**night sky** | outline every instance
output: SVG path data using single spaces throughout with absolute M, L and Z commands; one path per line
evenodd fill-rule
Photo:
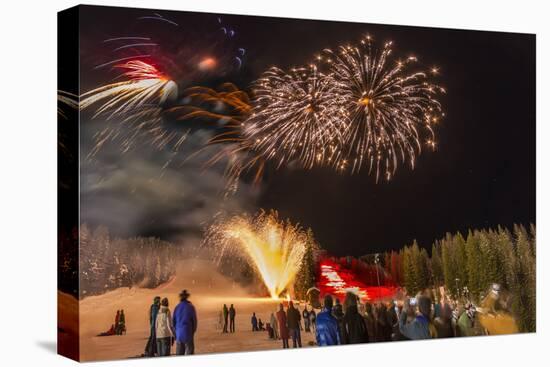
M 239 46 L 247 50 L 242 70 L 218 76 L 216 80 L 190 80 L 182 83 L 210 85 L 229 80 L 244 89 L 267 68 L 274 65 L 284 68 L 306 64 L 322 49 L 355 42 L 368 32 L 380 44 L 388 40 L 393 40 L 395 54 L 404 58 L 414 53 L 422 65 L 439 67 L 441 75 L 436 79 L 448 92 L 441 100 L 446 116 L 436 129 L 437 148 L 435 152 L 425 151 L 417 158 L 415 170 L 401 164 L 391 182 L 378 182 L 364 170 L 353 176 L 337 174 L 330 170 L 269 169 L 260 188 L 255 189 L 244 182 L 236 196 L 222 203 L 218 188 L 221 168 L 213 173 L 189 176 L 188 171 L 197 167 L 176 168 L 159 178 L 154 165 L 162 166 L 162 154 L 143 149 L 121 158 L 115 147 L 105 148 L 94 164 L 83 163 L 82 221 L 93 225 L 106 224 L 115 235 L 152 235 L 171 240 L 186 239 L 190 233 L 200 236 L 200 230 L 221 207 L 230 208 L 234 212 L 276 209 L 282 217 L 312 229 L 321 246 L 336 255 L 357 255 L 398 248 L 417 239 L 421 245 L 430 248 L 433 241 L 450 232 L 501 225 L 509 227 L 514 223 L 535 223 L 535 35 L 364 24 L 227 15 L 220 15 L 234 29 Z M 99 7 L 81 7 L 81 92 L 109 80 L 102 71 L 92 70 L 101 60 L 99 52 L 102 39 L 127 34 L 136 18 L 153 13 L 149 10 Z M 160 38 L 177 38 L 185 27 L 210 27 L 219 15 L 160 11 L 162 15 L 179 23 L 178 32 L 162 31 L 157 23 L 151 23 Z M 82 150 L 88 149 L 96 124 L 83 119 Z M 136 200 L 136 182 L 149 182 L 155 176 L 155 189 L 146 188 Z M 193 47 L 200 47 L 201 38 L 194 37 Z M 196 139 L 202 139 L 207 132 L 197 131 Z M 98 187 L 97 182 L 110 181 L 110 185 Z M 167 193 L 153 193 L 166 187 Z

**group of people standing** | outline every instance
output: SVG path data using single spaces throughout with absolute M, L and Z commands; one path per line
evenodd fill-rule
M 291 300 L 286 311 L 283 304 L 281 303 L 278 311 L 270 315 L 270 323 L 267 324 L 267 328 L 270 338 L 275 339 L 280 339 L 282 342 L 283 348 L 289 348 L 289 340 L 292 339 L 292 344 L 293 348 L 301 348 L 302 346 L 301 331 L 311 332 L 312 328 L 311 325 L 315 325 L 316 319 L 316 314 L 313 309 L 309 310 L 307 304 L 301 313 Z M 304 326 L 303 329 L 301 322 L 303 318 Z
M 467 302 L 462 306 L 450 301 L 444 294 L 436 301 L 433 296 L 424 292 L 399 302 L 395 301 L 381 302 L 374 304 L 360 302 L 355 294 L 347 292 L 343 306 L 337 298 L 335 302 L 330 295 L 325 296 L 322 311 L 317 315 L 316 330 L 316 343 L 320 346 L 374 342 L 394 341 L 481 335 L 484 333 L 477 319 L 477 311 L 474 305 Z
M 476 321 L 476 307 L 471 304 L 466 304 L 459 309 L 443 295 L 437 302 L 428 294 L 422 294 L 397 302 L 361 303 L 358 297 L 352 292 L 347 292 L 343 304 L 337 299 L 328 294 L 324 297 L 322 310 L 317 314 L 313 308 L 309 309 L 307 304 L 301 312 L 290 300 L 287 309 L 282 302 L 278 310 L 270 314 L 269 322 L 265 323 L 253 313 L 251 319 L 252 331 L 267 331 L 270 339 L 281 340 L 283 348 L 289 348 L 291 338 L 293 348 L 302 348 L 301 331 L 314 332 L 317 346 L 323 346 L 401 340 L 410 340 L 464 336 L 480 335 Z M 179 295 L 180 302 L 171 314 L 168 298 L 155 297 L 149 311 L 150 335 L 145 348 L 144 356 L 169 356 L 174 342 L 176 345 L 175 355 L 194 355 L 194 335 L 197 330 L 197 317 L 195 308 L 189 300 L 190 294 L 184 289 Z M 236 309 L 232 303 L 229 308 L 225 303 L 219 314 L 218 327 L 223 328 L 222 333 L 235 333 Z M 120 335 L 126 331 L 124 310 L 118 310 L 110 331 L 99 335 Z
M 316 326 L 316 313 L 312 307 L 309 311 L 306 305 L 301 313 L 291 300 L 286 310 L 283 304 L 281 303 L 278 310 L 270 314 L 268 321 L 263 321 L 253 311 L 250 322 L 252 332 L 263 331 L 267 331 L 270 339 L 278 340 L 282 340 L 283 348 L 289 348 L 291 339 L 293 348 L 301 348 L 302 344 L 301 331 L 310 332 L 315 332 Z M 217 330 L 222 329 L 222 333 L 235 333 L 235 323 L 236 311 L 235 307 L 232 303 L 229 308 L 224 304 L 218 316 Z M 302 328 L 302 320 L 304 325 Z
M 346 296 L 345 313 L 338 299 L 334 302 L 332 296 L 327 295 L 324 300 L 324 308 L 317 314 L 313 308 L 309 309 L 305 306 L 301 313 L 291 300 L 286 311 L 283 304 L 279 304 L 279 309 L 276 313 L 272 313 L 266 329 L 272 339 L 281 339 L 283 348 L 289 348 L 291 339 L 293 348 L 302 348 L 301 331 L 315 333 L 316 341 L 319 346 L 368 342 L 368 332 L 365 318 L 359 314 L 357 304 L 357 298 L 352 292 Z M 254 313 L 251 322 L 254 331 L 258 322 Z
M 220 311 L 218 324 L 221 325 L 223 321 L 223 329 L 222 333 L 228 333 L 228 319 L 229 321 L 229 333 L 234 333 L 235 331 L 235 320 L 236 312 L 235 308 L 233 304 L 230 305 L 229 309 L 228 309 L 226 304 L 224 304 L 222 310 L 223 311 Z
M 358 306 L 358 300 L 355 294 L 348 292 L 343 306 L 338 299 L 334 301 L 332 296 L 326 295 L 324 299 L 322 311 L 317 315 L 316 328 L 316 339 L 317 345 L 322 346 L 345 344 L 364 343 L 369 341 L 369 333 L 366 319 L 359 313 Z
M 167 298 L 155 297 L 149 311 L 149 317 L 150 335 L 145 348 L 144 356 L 152 357 L 157 356 L 167 356 L 171 354 L 171 349 L 174 343 L 176 344 L 175 355 L 189 355 L 194 354 L 194 335 L 197 329 L 197 317 L 195 308 L 189 300 L 190 294 L 184 289 L 179 295 L 180 302 L 176 307 L 172 315 L 169 308 L 169 302 Z
M 301 314 L 299 310 L 294 307 L 294 303 L 290 300 L 286 313 L 282 302 L 279 306 L 279 309 L 276 314 L 276 318 L 279 337 L 282 340 L 283 348 L 289 348 L 289 339 L 292 339 L 293 348 L 302 348 L 301 333 Z

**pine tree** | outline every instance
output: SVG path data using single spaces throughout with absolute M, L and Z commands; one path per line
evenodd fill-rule
M 401 267 L 400 255 L 397 251 L 392 251 L 391 254 L 391 266 L 390 273 L 394 283 L 399 285 L 402 284 Z
M 421 287 L 421 278 L 420 280 L 421 275 L 419 263 L 419 249 L 415 239 L 412 244 L 409 248 L 410 259 L 410 263 L 412 274 L 413 285 L 412 289 L 414 293 L 418 293 Z
M 303 258 L 301 267 L 297 274 L 295 279 L 294 286 L 295 296 L 300 299 L 304 300 L 308 289 L 316 285 L 316 265 L 314 255 L 314 253 L 317 247 L 313 239 L 313 234 L 311 229 L 308 229 L 308 237 L 313 241 L 308 241 Z
M 480 279 L 480 285 L 482 290 L 486 291 L 492 283 L 495 283 L 495 281 L 498 276 L 496 267 L 497 267 L 496 257 L 493 251 L 492 252 L 491 240 L 487 231 L 484 230 L 479 232 L 479 245 L 481 258 Z
M 418 265 L 419 280 L 419 284 L 420 290 L 428 288 L 432 284 L 431 279 L 432 278 L 429 263 L 429 257 L 428 253 L 426 249 L 422 248 L 419 253 L 417 261 Z
M 438 286 L 442 285 L 444 283 L 443 266 L 441 256 L 441 251 L 440 246 L 438 242 L 437 242 L 432 245 L 431 269 L 432 273 L 433 285 Z
M 80 297 L 84 297 L 90 287 L 92 279 L 90 269 L 91 271 L 91 263 L 93 251 L 91 247 L 91 234 L 87 224 L 83 223 L 80 227 L 79 236 L 79 271 L 80 275 L 79 280 L 79 285 Z
M 530 236 L 530 240 L 533 256 L 536 257 L 536 229 L 534 224 L 532 222 L 530 225 L 530 230 L 529 232 Z
M 454 297 L 458 297 L 456 285 L 456 281 L 458 274 L 455 268 L 454 256 L 453 245 L 453 239 L 450 233 L 447 233 L 445 238 L 441 242 L 441 249 L 443 269 L 445 287 Z
M 158 255 L 156 258 L 156 262 L 154 274 L 154 286 L 161 284 L 162 278 L 162 271 L 160 258 Z
M 456 282 L 460 292 L 468 283 L 467 261 L 466 248 L 466 242 L 463 237 L 461 233 L 457 232 L 453 239 L 453 253 L 454 267 L 456 272 L 455 284 Z M 457 277 L 459 281 L 456 281 Z
M 415 239 L 413 245 L 404 247 L 403 256 L 403 266 L 404 284 L 409 294 L 415 294 L 426 287 L 428 286 L 429 278 L 426 260 L 427 256 L 427 252 L 425 252 L 425 258 L 421 251 Z
M 468 279 L 467 286 L 473 301 L 479 303 L 481 294 L 484 290 L 482 286 L 481 274 L 482 270 L 481 255 L 479 243 L 479 232 L 475 232 L 469 231 L 468 234 L 465 246 L 466 258 L 466 271 L 468 274 Z
M 517 253 L 519 265 L 519 276 L 522 282 L 521 303 L 523 310 L 521 310 L 520 323 L 522 330 L 532 332 L 536 331 L 536 261 L 527 231 L 521 224 L 514 227 L 514 234 L 516 238 Z
M 386 274 L 391 274 L 391 252 L 385 252 L 383 257 L 384 261 L 384 270 Z
M 503 268 L 505 279 L 505 287 L 512 294 L 510 306 L 511 310 L 514 315 L 519 316 L 518 323 L 520 330 L 525 331 L 524 323 L 521 320 L 525 307 L 522 302 L 523 285 L 520 276 L 520 266 L 517 255 L 517 249 L 513 241 L 511 234 L 506 230 L 500 227 L 497 228 L 498 237 L 497 241 L 502 252 Z
M 504 264 L 503 263 L 503 256 L 498 244 L 498 234 L 492 230 L 485 230 L 480 232 L 480 247 L 483 258 L 483 270 L 482 274 L 484 274 L 482 286 L 487 289 L 494 283 L 505 285 L 505 275 L 503 271 Z
M 412 260 L 410 247 L 406 246 L 402 249 L 403 274 L 403 283 L 409 294 L 414 294 L 416 290 L 417 286 L 414 271 L 414 266 Z

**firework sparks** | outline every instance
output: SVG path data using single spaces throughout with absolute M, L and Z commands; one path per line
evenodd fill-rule
M 240 69 L 243 63 L 246 50 L 237 44 L 236 31 L 229 27 L 219 16 L 216 22 L 208 22 L 197 27 L 188 28 L 174 36 L 172 26 L 179 26 L 176 22 L 157 13 L 137 17 L 135 27 L 137 34 L 117 35 L 104 39 L 102 44 L 109 58 L 96 65 L 94 69 L 110 68 L 123 71 L 115 81 L 84 93 L 81 97 L 81 110 L 94 108 L 92 119 L 100 117 L 109 122 L 109 126 L 95 134 L 96 143 L 87 157 L 93 157 L 106 142 L 116 140 L 121 143 L 121 151 L 125 152 L 137 145 L 138 139 L 143 143 L 152 144 L 159 148 L 167 147 L 177 151 L 185 139 L 190 130 L 185 127 L 178 132 L 176 126 L 165 123 L 172 107 L 180 101 L 178 82 L 188 85 L 199 78 L 219 77 Z M 170 30 L 170 37 L 166 37 L 167 27 L 146 27 L 148 20 L 166 24 Z
M 177 23 L 171 20 L 165 18 L 161 15 L 157 13 L 154 13 L 154 16 L 145 16 L 139 17 L 136 19 L 141 20 L 153 20 L 162 21 L 177 27 L 178 26 L 180 26 Z
M 409 72 L 410 66 L 418 60 L 412 56 L 403 61 L 392 59 L 392 42 L 387 42 L 381 50 L 373 46 L 369 36 L 357 46 L 342 46 L 335 52 L 326 49 L 318 58 L 318 65 L 292 69 L 289 73 L 273 66 L 252 85 L 253 100 L 235 115 L 226 115 L 225 120 L 233 130 L 219 134 L 212 142 L 238 142 L 238 152 L 248 151 L 253 159 L 274 162 L 277 169 L 296 161 L 302 168 L 309 169 L 317 166 L 328 166 L 339 172 L 357 173 L 362 167 L 368 167 L 369 173 L 375 173 L 377 183 L 382 174 L 387 181 L 394 175 L 399 164 L 408 162 L 412 169 L 424 145 L 433 150 L 436 146 L 433 126 L 439 122 L 443 114 L 437 95 L 444 92 L 443 88 L 429 82 L 428 73 L 421 71 Z M 226 104 L 226 96 L 207 93 L 208 100 Z M 201 107 L 189 113 L 206 116 Z M 236 162 L 232 171 L 237 175 L 241 173 Z M 437 67 L 432 67 L 430 75 L 435 75 L 440 71 Z M 211 116 L 223 119 L 222 114 L 210 112 Z
M 159 66 L 171 76 L 173 80 L 189 82 L 194 82 L 203 77 L 222 76 L 241 68 L 244 60 L 245 48 L 239 47 L 236 35 L 236 31 L 223 21 L 221 17 L 216 18 L 217 20 L 194 25 L 187 24 L 186 28 L 174 34 L 174 27 L 179 27 L 179 23 L 158 13 L 152 13 L 137 17 L 131 29 L 140 33 L 115 36 L 105 39 L 102 43 L 108 57 L 116 56 L 114 60 L 110 60 L 97 65 L 95 70 L 118 63 L 131 60 L 150 60 Z M 154 21 L 160 23 L 151 28 L 150 23 Z
M 244 120 L 250 113 L 252 107 L 247 93 L 238 89 L 233 83 L 223 83 L 217 90 L 210 88 L 198 86 L 189 88 L 184 91 L 184 99 L 189 101 L 189 104 L 172 107 L 171 112 L 175 113 L 176 120 L 186 120 L 196 118 L 209 121 L 214 121 L 226 127 L 230 126 L 235 127 L 241 126 Z
M 336 84 L 336 91 L 345 101 L 345 108 L 347 112 L 347 125 L 342 134 L 346 153 L 343 159 L 348 159 L 353 173 L 368 165 L 369 172 L 376 171 L 377 182 L 381 172 L 389 180 L 396 171 L 399 161 L 407 162 L 413 169 L 416 157 L 421 151 L 424 142 L 429 148 L 435 149 L 435 139 L 433 126 L 442 115 L 441 105 L 436 98 L 437 93 L 445 92 L 442 88 L 428 81 L 428 73 L 423 71 L 409 72 L 410 66 L 418 60 L 413 55 L 403 60 L 392 59 L 392 42 L 385 43 L 382 49 L 378 49 L 373 45 L 371 37 L 367 36 L 358 46 L 340 46 L 336 51 L 326 50 L 318 58 L 328 69 Z M 437 73 L 437 68 L 432 68 L 433 74 Z
M 132 60 L 125 63 L 115 65 L 115 68 L 123 69 L 125 71 L 119 76 L 129 79 L 124 81 L 109 84 L 87 92 L 82 95 L 81 108 L 84 109 L 92 105 L 100 102 L 106 100 L 95 112 L 94 118 L 103 113 L 110 112 L 108 119 L 116 115 L 129 113 L 149 103 L 164 101 L 170 95 L 174 93 L 173 89 L 178 87 L 173 82 L 169 80 L 152 65 L 138 60 Z
M 254 97 L 252 114 L 245 122 L 244 135 L 250 142 L 252 148 L 266 159 L 277 161 L 277 168 L 296 160 L 305 168 L 311 168 L 316 165 L 330 164 L 340 156 L 340 132 L 345 126 L 345 117 L 341 97 L 335 93 L 336 85 L 331 78 L 319 72 L 316 66 L 312 65 L 307 68 L 292 69 L 289 74 L 278 68 L 272 68 L 265 72 L 255 84 L 253 91 Z
M 244 258 L 255 270 L 264 283 L 272 298 L 277 299 L 294 279 L 299 269 L 307 247 L 315 244 L 310 232 L 306 232 L 299 227 L 280 220 L 276 212 L 268 213 L 262 212 L 252 218 L 245 216 L 236 216 L 211 226 L 207 233 L 204 243 L 209 246 L 215 246 L 218 264 L 224 256 L 233 255 Z
M 124 69 L 122 76 L 127 80 L 98 88 L 82 95 L 81 109 L 101 103 L 93 116 L 106 115 L 108 120 L 114 116 L 124 116 L 123 122 L 131 122 L 137 130 L 152 132 L 154 142 L 163 147 L 178 137 L 160 126 L 161 113 L 175 113 L 175 120 L 199 119 L 214 120 L 221 131 L 209 141 L 207 145 L 228 143 L 228 147 L 209 160 L 210 165 L 228 157 L 228 191 L 236 191 L 238 179 L 246 171 L 256 168 L 255 183 L 260 181 L 267 161 L 273 162 L 276 169 L 295 163 L 302 168 L 330 167 L 339 172 L 355 173 L 365 167 L 376 176 L 377 183 L 382 176 L 389 181 L 401 163 L 408 163 L 412 169 L 424 146 L 436 149 L 434 127 L 444 115 L 436 96 L 445 90 L 429 81 L 429 76 L 439 74 L 439 69 L 433 66 L 427 71 L 409 71 L 417 59 L 413 55 L 401 61 L 392 57 L 392 42 L 386 42 L 382 48 L 375 47 L 369 36 L 354 46 L 340 46 L 336 51 L 324 50 L 317 58 L 317 63 L 301 68 L 294 68 L 287 72 L 275 67 L 270 68 L 253 84 L 251 101 L 248 94 L 227 83 L 219 90 L 201 87 L 187 88 L 182 104 L 166 110 L 163 105 L 178 98 L 178 86 L 154 66 L 141 60 L 131 60 L 116 64 L 115 68 Z M 148 37 L 117 37 L 106 40 L 107 43 L 124 40 L 150 45 Z M 211 70 L 218 61 L 206 56 L 198 62 L 199 68 Z M 106 131 L 101 134 L 96 147 L 100 147 L 106 140 L 120 136 L 118 132 Z M 132 135 L 124 141 L 129 145 L 136 135 Z M 244 55 L 244 49 L 239 49 L 239 54 Z M 226 28 L 224 34 L 231 34 Z
M 59 116 L 67 120 L 67 116 L 64 110 L 66 106 L 67 108 L 77 110 L 79 105 L 78 96 L 72 93 L 61 90 L 58 90 L 57 97 L 58 102 L 58 106 L 57 111 Z
M 265 167 L 265 161 L 261 155 L 255 153 L 249 140 L 243 136 L 242 130 L 244 126 L 244 122 L 251 114 L 252 106 L 247 93 L 238 89 L 234 84 L 226 83 L 216 90 L 204 87 L 192 87 L 187 89 L 184 94 L 191 104 L 173 107 L 170 112 L 174 113 L 177 120 L 199 119 L 203 121 L 212 121 L 223 127 L 222 131 L 211 138 L 203 149 L 213 145 L 226 145 L 226 148 L 221 150 L 206 162 L 205 168 L 212 166 L 222 160 L 227 159 L 228 163 L 226 170 L 227 187 L 226 194 L 235 192 L 238 188 L 239 179 L 244 172 L 254 171 L 254 183 L 260 183 Z
M 58 108 L 57 106 L 58 121 L 65 120 L 65 123 L 69 123 L 74 120 L 72 120 L 73 115 L 72 112 L 78 110 L 79 103 L 79 99 L 77 95 L 63 90 L 58 90 L 57 94 Z M 60 127 L 58 130 L 58 147 L 62 155 L 66 157 L 71 158 L 72 156 L 71 151 L 68 147 L 69 140 L 67 134 L 63 133 L 66 129 Z
M 122 151 L 129 150 L 137 138 L 149 134 L 152 143 L 158 147 L 166 146 L 170 141 L 180 145 L 186 135 L 168 131 L 160 127 L 162 110 L 163 105 L 176 99 L 178 94 L 177 85 L 160 72 L 155 66 L 139 60 L 132 60 L 114 66 L 125 71 L 119 76 L 127 80 L 106 85 L 84 93 L 81 97 L 80 109 L 86 109 L 96 104 L 100 104 L 92 118 L 103 115 L 107 121 L 115 117 L 119 120 L 116 124 L 96 134 L 96 143 L 89 156 L 93 156 L 99 151 L 106 141 L 122 138 Z M 123 125 L 130 128 L 127 133 L 123 133 Z

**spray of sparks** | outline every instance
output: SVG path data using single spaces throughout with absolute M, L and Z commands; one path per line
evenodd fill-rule
M 246 49 L 238 47 L 236 31 L 221 17 L 214 17 L 212 21 L 186 28 L 184 32 L 173 32 L 179 27 L 178 23 L 158 13 L 154 13 L 138 17 L 132 29 L 142 30 L 143 34 L 111 37 L 103 40 L 102 45 L 108 58 L 93 68 L 97 70 L 104 68 L 123 69 L 124 73 L 118 77 L 124 81 L 108 84 L 85 93 L 81 109 L 95 108 L 93 118 L 102 117 L 109 122 L 109 126 L 97 132 L 94 137 L 95 143 L 87 157 L 92 159 L 107 142 L 114 141 L 118 142 L 123 153 L 142 143 L 149 144 L 159 149 L 167 147 L 173 151 L 175 159 L 180 147 L 186 139 L 191 129 L 179 129 L 174 125 L 166 122 L 172 117 L 170 108 L 180 102 L 177 81 L 187 84 L 199 78 L 220 77 L 239 70 L 245 61 Z M 157 22 L 158 26 L 151 28 L 149 22 Z M 169 31 L 170 37 L 162 37 Z
M 93 117 L 104 116 L 106 121 L 116 118 L 115 128 L 110 127 L 99 132 L 96 136 L 96 143 L 90 155 L 97 153 L 106 141 L 122 138 L 123 151 L 130 149 L 136 139 L 147 134 L 151 137 L 151 142 L 158 147 L 162 148 L 171 142 L 175 143 L 176 150 L 185 140 L 186 135 L 168 131 L 160 126 L 162 115 L 162 106 L 167 102 L 172 101 L 177 97 L 178 91 L 177 85 L 160 72 L 155 66 L 139 60 L 131 60 L 124 63 L 114 65 L 115 68 L 122 69 L 123 73 L 118 77 L 126 80 L 106 85 L 84 93 L 81 97 L 80 107 L 83 111 L 93 105 L 100 105 L 95 109 Z M 130 131 L 125 136 L 122 131 Z M 122 129 L 123 126 L 130 129 Z
M 114 65 L 115 67 L 125 70 L 121 76 L 127 78 L 127 80 L 106 85 L 85 93 L 81 97 L 81 108 L 85 109 L 90 106 L 97 103 L 104 103 L 95 110 L 94 118 L 102 114 L 107 113 L 109 119 L 118 114 L 130 113 L 149 103 L 165 101 L 171 91 L 168 87 L 173 83 L 158 71 L 154 66 L 138 60 L 134 60 L 121 64 Z
M 79 102 L 77 95 L 63 90 L 58 90 L 57 95 L 58 106 L 57 109 L 58 119 L 58 123 L 65 119 L 65 123 L 71 123 L 72 121 L 71 116 L 73 116 L 72 112 L 73 112 L 78 110 Z M 66 129 L 60 128 L 58 130 L 58 148 L 61 154 L 66 157 L 72 157 L 71 151 L 68 146 L 69 139 L 67 135 L 63 132 Z
M 381 49 L 375 47 L 370 36 L 366 36 L 357 46 L 340 46 L 336 51 L 326 50 L 318 58 L 327 68 L 335 83 L 335 91 L 343 100 L 343 107 L 346 112 L 345 127 L 342 131 L 342 148 L 344 152 L 342 160 L 348 162 L 353 173 L 365 166 L 376 175 L 377 182 L 382 173 L 388 181 L 395 172 L 400 162 L 408 162 L 413 169 L 416 157 L 421 151 L 423 145 L 435 150 L 435 139 L 433 127 L 444 114 L 436 97 L 438 93 L 443 93 L 444 89 L 428 81 L 429 71 L 409 71 L 417 59 L 413 55 L 403 60 L 392 58 L 392 42 L 386 42 Z M 437 74 L 437 69 L 433 68 L 430 74 Z
M 253 85 L 250 106 L 240 111 L 241 115 L 239 131 L 239 150 L 250 150 L 254 158 L 274 162 L 277 168 L 296 162 L 305 169 L 323 166 L 332 167 L 337 171 L 355 173 L 365 167 L 375 176 L 377 183 L 382 176 L 389 181 L 401 163 L 408 163 L 414 170 L 415 160 L 425 146 L 434 151 L 436 147 L 434 127 L 444 115 L 437 97 L 444 89 L 429 81 L 430 77 L 438 73 L 437 67 L 427 71 L 411 70 L 418 60 L 413 55 L 403 60 L 393 58 L 392 42 L 386 42 L 382 48 L 375 47 L 370 36 L 366 36 L 357 46 L 341 46 L 335 51 L 327 49 L 317 57 L 317 63 L 303 68 L 295 68 L 287 72 L 275 67 L 270 68 Z M 217 143 L 231 140 L 225 138 L 212 140 Z M 224 133 L 235 139 L 234 131 Z
M 314 64 L 306 68 L 296 68 L 287 73 L 278 68 L 274 67 L 265 72 L 253 87 L 254 105 L 251 115 L 245 122 L 244 134 L 249 141 L 252 149 L 268 160 L 274 160 L 278 168 L 293 161 L 299 162 L 302 167 L 307 168 L 332 162 L 338 159 L 340 153 L 339 148 L 341 139 L 340 135 L 345 126 L 344 111 L 342 107 L 344 101 L 336 92 L 336 85 L 330 77 L 320 73 Z
M 64 119 L 68 119 L 66 112 L 67 109 L 76 110 L 78 109 L 79 102 L 78 101 L 79 97 L 72 93 L 61 90 L 58 90 L 57 97 L 58 102 L 58 106 L 57 110 L 58 116 Z
M 245 216 L 236 216 L 212 225 L 207 232 L 204 243 L 209 246 L 214 246 L 218 263 L 226 256 L 235 255 L 242 258 L 252 266 L 264 283 L 272 298 L 278 299 L 281 294 L 293 281 L 300 267 L 307 247 L 314 245 L 314 240 L 310 231 L 305 231 L 287 221 L 280 221 L 276 212 L 268 213 L 262 212 L 252 218 Z

